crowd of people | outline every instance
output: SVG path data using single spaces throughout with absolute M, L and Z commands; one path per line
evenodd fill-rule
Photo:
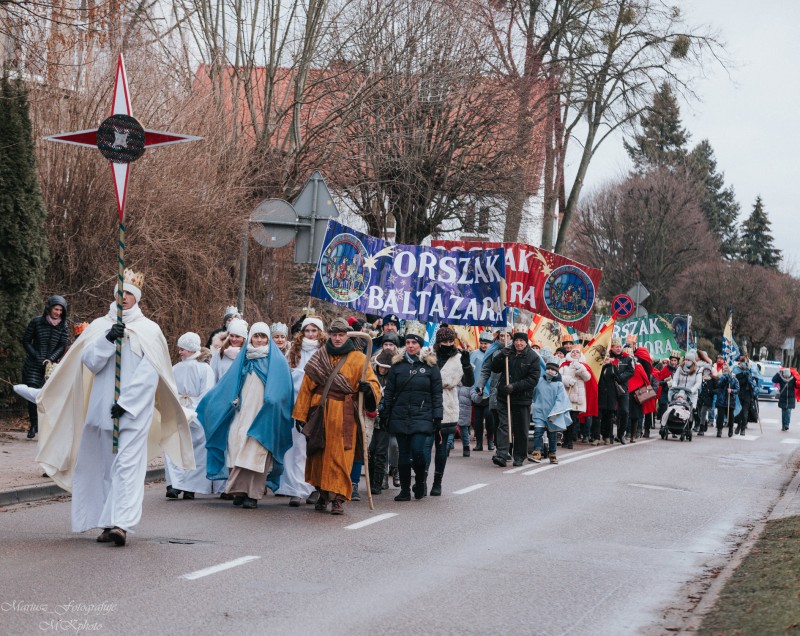
M 60 295 L 47 298 L 42 316 L 33 319 L 25 332 L 26 363 L 18 393 L 31 401 L 29 438 L 43 432 L 37 460 L 57 483 L 72 491 L 72 530 L 103 529 L 96 541 L 123 545 L 140 520 L 147 458 L 164 453 L 167 499 L 194 499 L 197 494 L 216 495 L 242 509 L 255 509 L 268 491 L 285 498 L 290 507 L 313 505 L 315 510 L 341 515 L 348 501 L 361 499 L 362 472 L 372 497 L 394 487 L 399 502 L 441 495 L 448 457 L 458 438 L 464 458 L 488 450 L 496 467 L 558 461 L 558 448 L 631 443 L 650 436 L 675 398 L 691 406 L 693 432 L 703 437 L 711 424 L 718 436 L 741 434 L 758 418 L 758 385 L 745 356 L 731 368 L 720 355 L 714 362 L 703 352 L 671 353 L 668 359 L 653 361 L 647 349 L 613 338 L 597 378 L 586 360 L 582 343 L 567 338 L 552 352 L 518 329 L 481 330 L 475 350 L 463 345 L 452 327 L 442 324 L 426 347 L 426 324 L 387 315 L 373 322 L 338 318 L 327 324 L 309 309 L 291 328 L 282 323 L 246 322 L 235 307 L 226 308 L 222 323 L 203 343 L 199 334 L 187 331 L 176 341 L 177 364 L 171 365 L 168 345 L 160 329 L 139 308 L 144 281 L 140 275 L 126 269 L 122 294 L 122 322 L 118 321 L 116 301 L 68 347 L 67 303 Z M 780 386 L 783 431 L 789 428 L 797 381 L 790 369 L 782 369 L 772 380 Z

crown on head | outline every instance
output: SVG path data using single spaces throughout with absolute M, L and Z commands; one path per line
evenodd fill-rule
M 406 337 L 411 336 L 417 336 L 425 340 L 427 333 L 427 324 L 414 320 L 408 320 L 405 324 L 404 333 Z
M 123 275 L 124 287 L 130 285 L 135 287 L 141 291 L 143 289 L 144 281 L 144 275 L 141 273 L 126 268 Z
M 302 314 L 306 316 L 307 317 L 313 317 L 317 315 L 315 309 L 312 307 L 304 307 L 302 310 Z

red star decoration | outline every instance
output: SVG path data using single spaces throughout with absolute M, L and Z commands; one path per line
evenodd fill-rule
M 111 115 L 123 115 L 130 119 L 132 126 L 141 128 L 133 117 L 123 55 L 121 53 L 118 58 Z M 142 150 L 138 155 L 119 161 L 110 160 L 120 221 L 124 218 L 126 196 L 131 162 L 140 156 Z M 49 136 L 43 139 L 51 141 L 101 149 L 101 142 L 99 133 L 103 127 L 66 133 Z M 201 140 L 201 137 L 144 129 L 144 148 Z M 119 142 L 113 142 L 109 144 L 112 150 L 123 152 L 127 149 L 127 133 L 119 136 Z

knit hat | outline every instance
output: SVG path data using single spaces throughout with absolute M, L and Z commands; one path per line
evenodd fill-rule
M 408 320 L 405 325 L 405 340 L 411 339 L 416 340 L 420 345 L 424 345 L 425 337 L 427 333 L 427 329 L 426 324 L 415 320 Z
M 281 322 L 277 322 L 272 324 L 270 328 L 273 336 L 278 334 L 282 334 L 288 337 L 288 332 L 289 330 L 287 325 Z
M 400 335 L 396 332 L 388 332 L 382 335 L 381 340 L 381 344 L 389 342 L 395 344 L 396 346 L 400 346 Z
M 455 340 L 456 335 L 454 330 L 450 326 L 444 325 L 437 330 L 435 338 L 436 343 L 439 343 L 450 340 Z
M 123 291 L 126 291 L 132 294 L 135 298 L 138 304 L 141 300 L 142 290 L 144 282 L 144 278 L 143 274 L 135 272 L 130 269 L 125 269 L 123 276 Z M 119 291 L 118 282 L 114 289 L 114 296 L 116 297 Z
M 390 368 L 391 366 L 393 355 L 390 351 L 386 350 L 382 350 L 375 358 L 375 364 L 380 367 L 386 368 Z
M 394 314 L 389 314 L 382 319 L 382 324 L 393 323 L 399 328 L 400 326 L 400 319 Z
M 524 340 L 527 344 L 528 340 L 528 336 L 527 333 L 523 332 L 515 332 L 512 339 L 514 340 L 518 340 L 519 339 Z
M 238 318 L 235 318 L 228 324 L 227 331 L 229 335 L 236 335 L 246 339 L 248 336 L 248 323 L 242 319 Z
M 301 324 L 301 331 L 305 329 L 309 325 L 313 325 L 317 327 L 320 331 L 324 331 L 324 325 L 321 319 L 315 316 L 307 316 Z M 348 328 L 349 331 L 349 325 Z
M 201 340 L 199 334 L 192 332 L 188 332 L 180 336 L 177 342 L 177 346 L 180 348 L 193 353 L 199 351 L 201 347 Z
M 551 361 L 546 363 L 546 369 L 552 369 L 558 371 L 560 367 L 560 366 L 558 362 Z
M 342 318 L 335 318 L 330 324 L 329 329 L 329 333 L 346 333 L 351 331 L 350 325 Z
M 352 331 L 356 331 L 361 330 L 363 326 L 363 324 L 360 320 L 352 316 L 347 319 L 347 321 Z
M 479 342 L 487 342 L 491 343 L 493 341 L 493 337 L 491 333 L 487 331 L 482 331 L 479 336 Z
M 271 337 L 270 327 L 264 322 L 256 322 L 250 327 L 248 335 L 247 334 L 248 342 L 255 334 L 262 334 L 266 335 L 268 339 Z

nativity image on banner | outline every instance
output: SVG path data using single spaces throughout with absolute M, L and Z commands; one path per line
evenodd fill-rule
M 528 245 L 516 243 L 482 242 L 450 240 L 434 240 L 431 245 L 450 250 L 477 250 L 501 247 L 505 249 L 506 279 L 508 285 L 507 296 L 507 305 L 525 310 L 562 323 L 579 331 L 587 331 L 590 327 L 591 315 L 602 272 L 557 254 Z
M 451 251 L 416 245 L 390 245 L 382 239 L 370 236 L 331 220 L 328 225 L 310 295 L 317 298 L 364 313 L 381 314 L 393 313 L 404 319 L 459 325 L 503 326 L 506 322 L 505 300 L 503 294 L 506 272 L 503 247 L 468 252 Z

